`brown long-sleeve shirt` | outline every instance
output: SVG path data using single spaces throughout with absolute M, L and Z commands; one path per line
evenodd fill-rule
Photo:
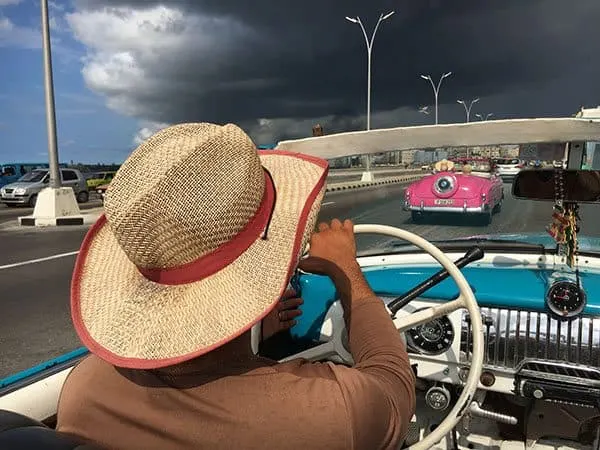
M 248 356 L 234 360 L 225 367 L 208 355 L 167 370 L 143 371 L 116 368 L 93 356 L 88 357 L 73 370 L 66 381 L 59 403 L 57 430 L 87 438 L 108 449 L 241 449 L 329 450 L 342 449 L 398 449 L 415 409 L 414 377 L 405 348 L 380 299 L 373 297 L 353 303 L 351 313 L 346 318 L 349 328 L 349 346 L 356 364 L 353 368 L 331 363 L 313 363 L 302 360 L 280 363 L 260 357 Z

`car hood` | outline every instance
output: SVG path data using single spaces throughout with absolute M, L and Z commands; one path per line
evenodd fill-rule
M 547 248 L 553 248 L 556 246 L 556 242 L 547 232 L 540 232 L 536 233 L 522 233 L 486 234 L 469 236 L 467 239 L 475 239 L 479 238 L 484 240 L 488 239 L 493 240 L 517 241 L 525 243 L 542 245 Z M 580 251 L 600 252 L 600 237 L 582 235 L 578 234 L 577 239 Z M 457 238 L 455 239 L 449 239 L 448 241 L 462 240 L 466 238 Z
M 9 188 L 11 189 L 24 188 L 26 189 L 31 187 L 36 184 L 38 184 L 38 182 L 15 182 L 2 186 L 3 189 Z
M 478 241 L 483 245 L 486 241 L 490 243 L 498 243 L 505 242 L 508 244 L 523 243 L 523 249 L 525 250 L 534 246 L 539 246 L 548 250 L 552 250 L 556 248 L 556 243 L 553 238 L 545 232 L 537 233 L 509 233 L 485 234 L 466 236 L 447 239 L 432 240 L 431 242 L 440 247 L 444 245 L 458 244 L 464 243 L 465 248 L 474 245 L 478 245 Z M 373 248 L 359 252 L 359 256 L 367 256 L 375 254 L 397 254 L 404 251 L 417 250 L 415 246 L 402 240 L 392 239 Z M 579 252 L 583 252 L 600 254 L 600 237 L 582 235 L 578 235 Z M 512 251 L 519 249 L 512 245 Z

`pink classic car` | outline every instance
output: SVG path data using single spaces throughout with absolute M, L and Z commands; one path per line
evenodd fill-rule
M 491 223 L 493 214 L 500 211 L 504 195 L 502 179 L 496 174 L 491 159 L 474 158 L 450 161 L 442 160 L 435 164 L 434 173 L 410 184 L 405 192 L 404 210 L 411 211 L 412 220 L 416 222 L 423 218 L 427 213 L 439 213 L 466 214 L 479 216 L 487 224 Z

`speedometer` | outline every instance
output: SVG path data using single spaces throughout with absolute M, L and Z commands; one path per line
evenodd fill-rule
M 571 318 L 581 313 L 585 307 L 586 303 L 586 297 L 585 293 L 578 284 L 570 281 L 557 281 L 550 287 L 546 296 L 546 303 L 551 312 L 563 318 Z
M 446 316 L 442 316 L 424 324 L 415 327 L 410 329 L 406 332 L 407 342 L 409 348 L 419 353 L 431 355 L 437 355 L 445 352 L 451 347 L 455 333 L 450 319 Z

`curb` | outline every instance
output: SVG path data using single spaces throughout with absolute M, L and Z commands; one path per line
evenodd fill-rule
M 84 225 L 84 216 L 65 216 L 67 217 L 47 218 L 21 217 L 18 219 L 21 226 L 43 227 L 46 226 L 61 226 Z
M 45 231 L 55 229 L 64 229 L 67 227 L 89 226 L 96 222 L 103 212 L 103 207 L 96 207 L 81 211 L 82 214 L 74 216 L 69 216 L 54 218 L 35 218 L 32 216 L 19 216 L 15 222 L 15 219 L 0 223 L 0 231 L 33 230 Z
M 405 176 L 399 177 L 387 178 L 370 182 L 359 182 L 361 181 L 339 184 L 335 184 L 331 185 L 326 188 L 326 192 L 331 192 L 336 191 L 356 189 L 387 184 L 396 184 L 414 180 L 422 178 L 424 175 L 420 175 Z

